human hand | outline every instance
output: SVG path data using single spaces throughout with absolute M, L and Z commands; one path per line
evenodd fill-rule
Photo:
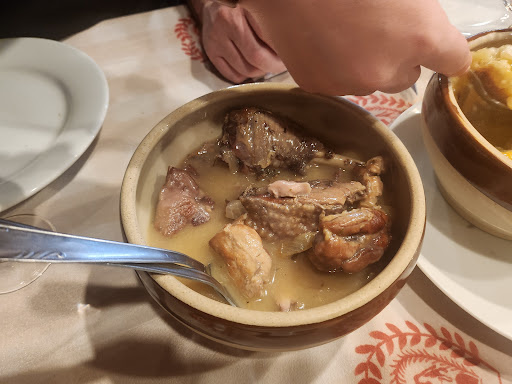
M 249 78 L 261 77 L 268 73 L 279 73 L 286 70 L 284 64 L 267 42 L 260 35 L 261 31 L 249 11 L 241 7 L 232 8 L 209 0 L 203 0 L 198 10 L 202 24 L 202 41 L 203 47 L 210 61 L 224 77 L 235 83 L 239 83 Z
M 296 82 L 306 91 L 335 95 L 358 94 L 369 94 L 377 90 L 392 93 L 403 90 L 413 85 L 420 75 L 420 65 L 446 75 L 461 74 L 469 68 L 471 57 L 466 39 L 449 23 L 447 16 L 437 0 L 411 1 L 407 0 L 241 0 L 241 5 L 251 12 L 283 61 Z

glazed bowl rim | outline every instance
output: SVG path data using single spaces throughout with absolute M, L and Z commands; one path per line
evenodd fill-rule
M 488 155 L 490 155 L 497 161 L 510 168 L 512 168 L 512 159 L 505 156 L 480 133 L 467 118 L 461 109 L 456 99 L 451 78 L 441 74 L 436 74 L 440 83 L 449 113 L 456 121 L 460 122 L 460 124 L 472 139 L 480 144 L 484 148 Z M 477 44 L 481 44 L 481 39 L 487 39 L 490 41 L 497 40 L 496 36 L 500 34 L 508 34 L 512 36 L 512 28 L 511 28 L 497 30 L 485 31 L 472 36 L 467 39 L 470 49 L 474 48 Z
M 313 324 L 331 320 L 351 312 L 376 298 L 397 281 L 419 252 L 423 238 L 426 220 L 425 197 L 422 182 L 414 161 L 404 145 L 390 129 L 367 111 L 347 99 L 337 98 L 315 94 L 310 94 L 298 89 L 294 84 L 270 83 L 253 83 L 234 86 L 215 91 L 195 99 L 176 109 L 161 120 L 146 136 L 137 147 L 126 169 L 121 188 L 121 218 L 126 237 L 130 243 L 144 244 L 144 239 L 138 225 L 136 205 L 136 194 L 139 177 L 145 161 L 158 142 L 172 127 L 172 121 L 178 121 L 204 107 L 210 102 L 215 102 L 216 98 L 230 97 L 230 93 L 237 92 L 302 92 L 309 97 L 318 98 L 327 102 L 338 102 L 366 117 L 380 136 L 384 138 L 404 169 L 411 196 L 411 208 L 408 225 L 402 243 L 390 262 L 374 279 L 355 292 L 341 299 L 318 307 L 292 312 L 268 312 L 232 307 L 209 298 L 191 289 L 174 277 L 166 278 L 166 290 L 179 301 L 199 311 L 224 320 L 242 324 L 263 327 L 287 327 Z

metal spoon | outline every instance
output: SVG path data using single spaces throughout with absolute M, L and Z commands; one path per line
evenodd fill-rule
M 132 244 L 64 234 L 36 228 L 2 219 L 0 219 L 0 261 L 71 263 L 89 263 L 123 267 L 149 272 L 173 275 L 201 282 L 210 286 L 228 303 L 233 306 L 237 306 L 230 294 L 221 283 L 211 276 L 209 268 L 198 261 L 182 253 L 163 249 Z
M 496 99 L 487 89 L 482 80 L 478 74 L 471 70 L 469 70 L 469 80 L 473 86 L 476 91 L 480 96 L 482 98 L 491 104 L 502 109 L 507 109 L 505 110 L 511 111 L 511 109 L 504 103 L 500 100 Z

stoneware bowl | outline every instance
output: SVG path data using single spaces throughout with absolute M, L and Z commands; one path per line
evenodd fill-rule
M 237 86 L 214 92 L 190 102 L 165 117 L 145 138 L 136 150 L 129 164 L 123 181 L 121 195 L 121 213 L 124 230 L 129 242 L 146 245 L 146 234 L 150 225 L 158 196 L 168 165 L 178 165 L 188 153 L 205 141 L 220 136 L 223 119 L 228 110 L 245 106 L 258 106 L 292 118 L 303 125 L 309 135 L 314 135 L 335 148 L 346 144 L 370 156 L 380 154 L 386 158 L 390 165 L 386 176 L 393 187 L 392 203 L 396 210 L 393 217 L 393 241 L 389 250 L 390 262 L 374 279 L 354 293 L 340 300 L 315 308 L 291 312 L 263 312 L 233 307 L 206 297 L 189 288 L 177 279 L 169 276 L 164 279 L 144 273 L 139 274 L 141 281 L 154 299 L 175 318 L 190 328 L 211 339 L 243 349 L 273 351 L 300 349 L 322 344 L 340 337 L 356 329 L 374 317 L 396 296 L 416 264 L 424 234 L 426 214 L 424 192 L 419 174 L 411 157 L 402 143 L 387 127 L 362 108 L 346 100 L 310 94 L 287 84 L 263 83 Z
M 436 73 L 431 79 L 426 89 L 422 106 L 422 129 L 425 145 L 433 166 L 440 191 L 448 203 L 463 217 L 471 223 L 483 230 L 501 238 L 512 240 L 512 161 L 501 153 L 476 130 L 464 115 L 455 98 L 451 79 Z M 512 44 L 512 29 L 481 33 L 468 39 L 471 50 L 492 46 L 499 46 L 503 44 Z

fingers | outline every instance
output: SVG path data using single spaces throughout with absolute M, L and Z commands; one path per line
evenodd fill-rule
M 210 49 L 205 44 L 205 50 L 212 63 L 225 78 L 235 83 L 240 83 L 249 78 L 263 76 L 264 72 L 250 64 L 244 57 L 234 44 L 229 40 L 223 43 L 223 47 L 220 51 L 218 45 Z
M 242 74 L 234 69 L 223 57 L 215 57 L 217 58 L 211 59 L 212 63 L 215 67 L 221 74 L 223 76 L 228 80 L 236 84 L 242 83 L 248 76 Z
M 449 76 L 454 76 L 463 74 L 469 69 L 472 59 L 467 41 L 461 33 L 456 28 L 449 25 L 447 29 L 440 38 L 430 44 L 429 54 L 423 58 L 422 64 L 426 67 L 436 72 Z
M 397 72 L 395 77 L 387 84 L 380 87 L 380 91 L 387 93 L 398 93 L 413 86 L 421 75 L 421 66 L 417 66 L 412 68 L 402 70 Z
M 234 37 L 235 43 L 239 46 L 242 53 L 249 63 L 267 73 L 280 73 L 286 70 L 285 65 L 273 49 L 262 37 L 261 30 L 252 15 L 248 12 L 244 10 L 244 14 L 247 27 L 251 29 L 245 34 Z M 240 39 L 241 36 L 245 38 Z
M 258 36 L 246 17 L 245 10 L 241 8 L 231 8 L 217 4 L 205 7 L 205 11 L 202 38 L 205 51 L 213 65 L 217 68 L 222 75 L 232 82 L 239 83 L 249 78 L 261 77 L 268 73 L 279 73 L 285 71 L 285 66 L 272 49 L 262 40 Z
M 268 36 L 264 36 L 263 32 L 260 26 L 257 22 L 254 16 L 248 11 L 244 10 L 245 15 L 249 25 L 252 29 L 254 33 L 254 38 L 256 42 L 260 45 L 265 48 L 265 52 L 268 52 L 268 57 L 269 63 L 262 63 L 261 65 L 265 66 L 265 68 L 268 68 L 267 72 L 274 73 L 280 73 L 286 70 L 286 68 L 283 62 L 277 54 Z

